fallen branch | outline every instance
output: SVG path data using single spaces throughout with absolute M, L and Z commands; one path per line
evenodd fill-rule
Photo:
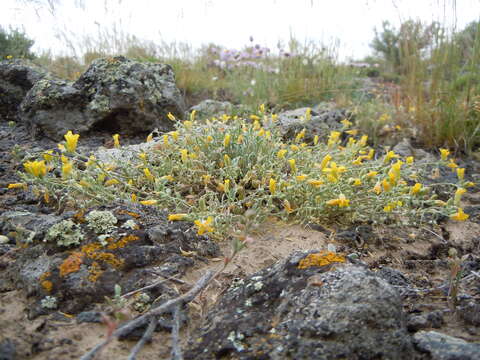
M 172 357 L 171 355 L 172 360 L 183 360 L 183 356 L 181 351 L 180 336 L 179 338 L 180 323 L 181 305 L 177 305 L 174 310 L 173 316 L 172 337 Z
M 156 317 L 153 317 L 150 321 L 150 322 L 146 330 L 139 341 L 137 343 L 132 350 L 128 358 L 128 360 L 135 360 L 137 355 L 141 349 L 145 344 L 147 342 L 151 339 L 153 333 L 157 325 L 157 321 Z
M 218 272 L 211 271 L 207 271 L 187 293 L 174 299 L 167 301 L 158 307 L 152 309 L 135 319 L 129 321 L 113 332 L 112 337 L 117 337 L 124 336 L 131 332 L 134 329 L 145 324 L 151 317 L 159 315 L 168 311 L 177 306 L 183 306 L 191 301 L 205 288 Z M 106 345 L 107 345 L 110 339 L 108 339 L 98 344 L 83 356 L 82 356 L 80 360 L 92 360 L 99 351 Z

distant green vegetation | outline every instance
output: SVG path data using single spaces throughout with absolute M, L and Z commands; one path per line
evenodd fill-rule
M 35 42 L 28 38 L 25 33 L 17 29 L 10 28 L 7 30 L 0 26 L 0 59 L 13 58 L 21 58 L 32 59 L 36 56 L 32 53 L 31 48 Z

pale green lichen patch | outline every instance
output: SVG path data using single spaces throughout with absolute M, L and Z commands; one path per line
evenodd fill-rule
M 48 231 L 44 239 L 45 242 L 57 241 L 56 242 L 58 246 L 64 246 L 79 245 L 84 236 L 79 226 L 71 220 L 64 220 L 52 226 Z
M 106 234 L 112 232 L 115 228 L 115 224 L 117 223 L 117 219 L 112 212 L 106 211 L 92 210 L 85 218 L 87 222 L 87 226 L 97 234 Z
M 56 309 L 58 305 L 57 304 L 57 300 L 55 297 L 49 296 L 47 296 L 41 300 L 41 305 L 43 308 L 50 309 Z

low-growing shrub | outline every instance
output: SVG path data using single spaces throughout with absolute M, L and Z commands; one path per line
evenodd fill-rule
M 170 211 L 169 221 L 185 220 L 194 222 L 199 234 L 209 233 L 221 237 L 240 232 L 244 228 L 246 220 L 258 224 L 270 217 L 300 222 L 343 223 L 373 222 L 380 223 L 417 224 L 448 216 L 462 221 L 468 217 L 460 207 L 460 198 L 466 187 L 473 185 L 464 180 L 464 169 L 459 169 L 446 149 L 441 149 L 441 159 L 434 163 L 417 162 L 412 157 L 402 158 L 390 150 L 381 156 L 367 145 L 367 136 L 359 134 L 349 121 L 343 120 L 343 131 L 331 131 L 326 143 L 321 143 L 316 135 L 310 144 L 303 141 L 307 137 L 304 129 L 289 141 L 283 140 L 276 122 L 276 115 L 266 113 L 262 105 L 261 110 L 247 118 L 225 116 L 196 122 L 192 113 L 191 120 L 176 123 L 177 130 L 165 134 L 155 141 L 150 137 L 146 140 L 151 143 L 133 157 L 121 156 L 114 162 L 101 162 L 92 155 L 88 158 L 76 152 L 78 136 L 69 132 L 59 154 L 51 152 L 43 153 L 43 159 L 26 162 L 22 178 L 40 194 L 49 194 L 47 198 L 83 208 L 90 205 L 120 200 L 135 202 L 147 206 L 157 206 Z M 431 188 L 422 184 L 422 177 L 434 167 L 448 166 L 458 174 L 458 184 L 447 184 L 456 195 L 446 202 L 439 200 Z

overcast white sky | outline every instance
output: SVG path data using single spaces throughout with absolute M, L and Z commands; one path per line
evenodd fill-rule
M 331 45 L 336 39 L 340 40 L 340 57 L 361 58 L 370 52 L 369 43 L 374 36 L 373 28 L 381 26 L 382 21 L 388 19 L 391 23 L 399 25 L 400 19 L 416 18 L 427 22 L 438 20 L 462 28 L 468 23 L 480 18 L 480 0 L 201 0 L 83 0 L 83 8 L 76 6 L 80 0 L 60 0 L 53 17 L 49 10 L 21 0 L 0 0 L 0 24 L 4 26 L 23 27 L 29 37 L 35 40 L 35 50 L 50 49 L 56 54 L 66 52 L 64 42 L 55 35 L 68 33 L 69 39 L 81 39 L 83 35 L 96 33 L 100 26 L 111 29 L 114 23 L 124 33 L 133 34 L 144 40 L 188 43 L 195 47 L 212 42 L 232 48 L 240 48 L 248 43 L 249 36 L 253 36 L 257 44 L 275 48 L 279 40 L 287 42 L 291 34 L 300 41 L 311 40 Z

